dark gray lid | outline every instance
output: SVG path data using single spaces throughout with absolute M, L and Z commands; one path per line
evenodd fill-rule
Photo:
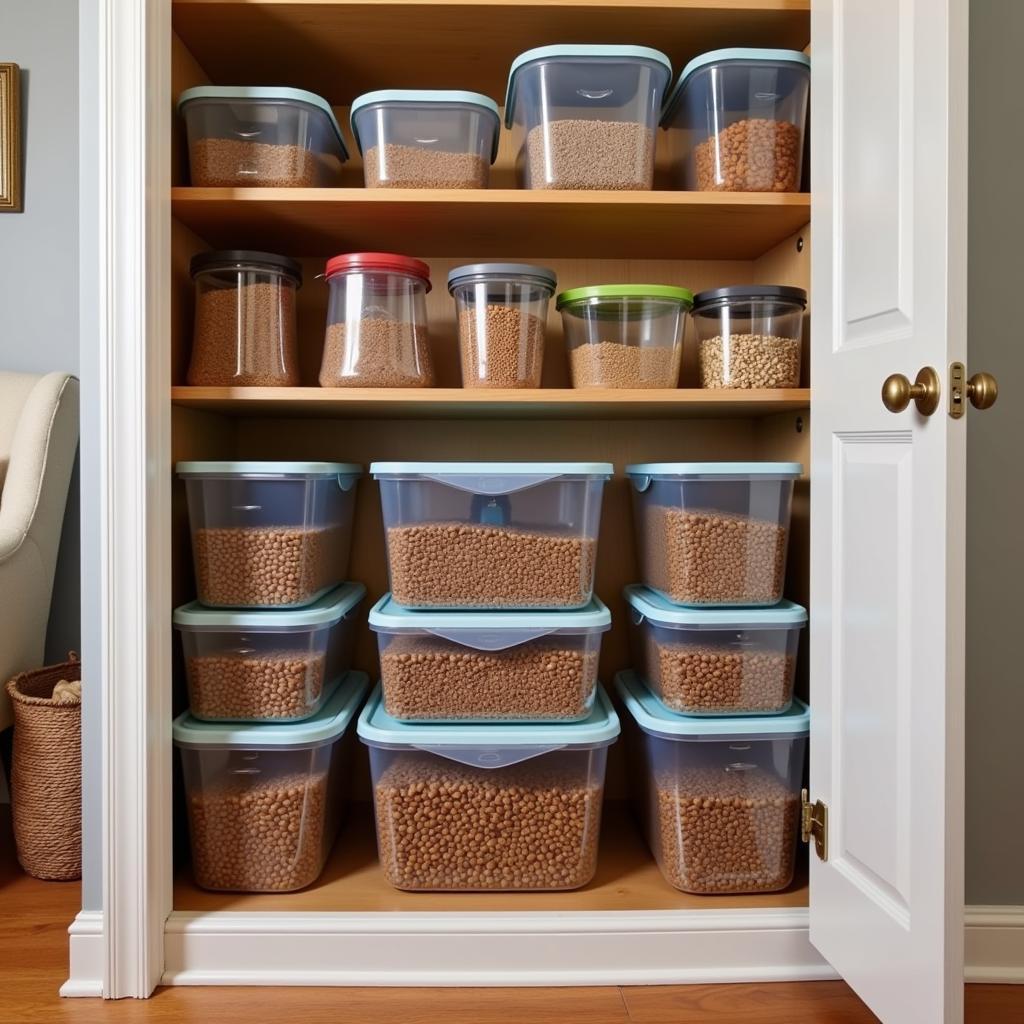
M 752 285 L 728 286 L 705 290 L 695 295 L 693 303 L 693 311 L 697 312 L 703 307 L 715 304 L 728 304 L 732 302 L 746 302 L 775 299 L 798 304 L 805 309 L 807 304 L 807 292 L 799 287 L 778 285 Z
M 557 277 L 553 270 L 541 266 L 518 263 L 478 263 L 463 265 L 452 269 L 447 276 L 449 292 L 458 284 L 470 278 L 481 276 L 508 277 L 525 277 L 533 279 L 537 283 L 549 285 L 553 294 L 557 284 Z
M 190 273 L 193 278 L 198 274 L 204 271 L 220 269 L 228 269 L 236 265 L 247 264 L 284 273 L 294 278 L 297 283 L 301 285 L 302 279 L 302 267 L 296 260 L 282 255 L 258 251 L 242 250 L 221 250 L 198 253 L 190 260 Z

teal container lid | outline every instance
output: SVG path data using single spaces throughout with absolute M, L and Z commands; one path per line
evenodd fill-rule
M 779 715 L 719 716 L 688 716 L 668 711 L 643 684 L 633 671 L 621 671 L 614 678 L 615 689 L 629 713 L 644 732 L 664 739 L 693 742 L 741 739 L 746 741 L 771 740 L 806 737 L 809 733 L 810 713 L 808 705 L 795 698 L 789 710 Z
M 652 463 L 628 465 L 625 471 L 638 492 L 646 490 L 652 480 L 685 481 L 715 480 L 720 481 L 730 480 L 739 481 L 748 479 L 773 480 L 797 479 L 801 476 L 803 468 L 801 463 L 769 462 L 680 462 L 676 463 Z
M 376 478 L 411 475 L 434 476 L 438 475 L 449 476 L 461 475 L 470 476 L 514 475 L 556 477 L 562 475 L 587 475 L 609 477 L 614 473 L 612 463 L 589 462 L 373 462 L 370 467 L 370 473 Z
M 365 598 L 366 588 L 362 583 L 347 582 L 329 591 L 307 607 L 277 611 L 271 610 L 239 610 L 207 607 L 196 600 L 178 607 L 173 614 L 173 623 L 176 627 L 194 631 L 229 631 L 240 630 L 295 631 L 333 626 Z
M 182 112 L 185 106 L 194 100 L 207 99 L 230 101 L 253 101 L 288 102 L 299 103 L 315 108 L 327 117 L 337 141 L 343 162 L 349 159 L 349 155 L 336 118 L 331 107 L 324 98 L 306 90 L 289 87 L 243 86 L 219 86 L 205 85 L 190 88 L 183 91 L 178 98 L 177 109 Z
M 342 477 L 358 479 L 364 472 L 360 464 L 294 461 L 185 461 L 176 464 L 175 471 L 181 477 L 202 477 L 217 478 L 238 476 L 243 477 L 272 479 L 282 477 Z
M 529 610 L 517 611 L 477 611 L 414 610 L 406 608 L 394 601 L 391 594 L 387 592 L 370 610 L 367 622 L 373 631 L 417 629 L 432 632 L 439 630 L 537 631 L 536 636 L 559 630 L 607 630 L 611 624 L 611 612 L 596 596 L 582 609 L 563 611 Z
M 365 673 L 350 671 L 334 684 L 335 690 L 315 715 L 300 722 L 281 724 L 249 724 L 200 721 L 187 712 L 178 716 L 173 723 L 172 736 L 176 745 L 188 749 L 221 748 L 256 749 L 307 749 L 331 743 L 342 735 L 352 720 L 368 689 L 369 681 Z
M 555 309 L 560 310 L 566 305 L 579 301 L 597 298 L 618 299 L 626 298 L 653 299 L 664 299 L 676 301 L 688 309 L 692 308 L 694 295 L 688 288 L 660 285 L 612 284 L 582 287 L 564 291 L 557 296 Z
M 352 102 L 350 116 L 350 124 L 354 138 L 361 152 L 362 148 L 356 118 L 358 112 L 374 105 L 407 104 L 466 106 L 476 107 L 493 116 L 494 122 L 494 133 L 490 161 L 492 165 L 497 155 L 501 122 L 497 103 L 489 97 L 475 92 L 459 90 L 433 90 L 390 89 L 372 91 L 361 95 Z
M 624 587 L 623 597 L 640 618 L 633 621 L 648 620 L 656 625 L 708 628 L 721 627 L 730 629 L 785 628 L 802 627 L 807 621 L 806 608 L 785 599 L 774 606 L 745 608 L 739 607 L 713 607 L 703 608 L 683 607 L 673 603 L 649 588 L 638 583 Z
M 570 60 L 585 59 L 642 62 L 653 64 L 663 69 L 663 89 L 667 86 L 672 74 L 671 60 L 663 53 L 650 47 L 632 45 L 554 44 L 530 49 L 516 57 L 510 69 L 505 98 L 505 126 L 511 127 L 513 120 L 517 75 L 526 66 L 535 62 L 565 59 Z

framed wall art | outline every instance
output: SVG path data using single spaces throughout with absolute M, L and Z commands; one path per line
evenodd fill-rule
M 20 71 L 17 63 L 0 62 L 0 212 L 16 212 L 22 210 L 21 149 Z

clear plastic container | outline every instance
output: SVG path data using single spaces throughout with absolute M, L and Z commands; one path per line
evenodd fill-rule
M 380 863 L 387 881 L 398 889 L 419 891 L 560 890 L 579 888 L 590 881 L 596 870 L 607 748 L 619 734 L 619 721 L 605 693 L 600 690 L 589 718 L 576 724 L 495 725 L 412 725 L 399 723 L 385 712 L 378 687 L 359 716 L 358 735 L 369 748 Z
M 195 284 L 195 311 L 193 345 L 186 383 L 195 386 L 292 386 L 300 383 L 297 348 L 296 293 L 302 282 L 301 265 L 288 257 L 254 251 L 230 250 L 196 254 L 191 260 L 190 271 Z
M 427 265 L 413 258 L 387 253 L 351 253 L 337 256 L 328 261 L 325 274 L 330 290 L 327 323 L 319 382 L 322 387 L 430 387 L 435 382 L 428 337 L 425 298 L 431 287 Z
M 803 313 L 807 304 L 806 290 L 790 286 L 750 285 L 717 288 L 699 293 L 695 298 L 692 314 L 698 341 L 698 359 L 702 387 L 739 389 L 760 388 L 796 388 L 800 387 Z
M 810 717 L 807 705 L 797 700 L 784 715 L 725 718 L 683 717 L 667 712 L 631 671 L 617 674 L 614 686 L 625 707 L 623 726 L 632 778 L 630 787 L 652 851 L 664 878 L 675 888 L 695 894 L 727 894 L 769 892 L 785 889 L 792 882 L 800 824 L 800 794 Z
M 339 184 L 341 166 L 349 157 L 337 122 L 329 104 L 321 97 L 301 89 L 273 87 L 238 87 L 200 86 L 183 91 L 177 103 L 186 125 L 192 186 L 213 187 L 325 187 Z
M 348 729 L 368 689 L 368 678 L 363 673 L 351 672 L 335 684 L 330 696 L 317 714 L 303 722 L 288 724 L 227 725 L 199 721 L 185 712 L 173 724 L 173 740 L 181 752 L 195 882 L 204 889 L 252 892 L 291 892 L 311 884 L 320 875 L 336 836 L 347 794 L 354 734 Z
M 548 303 L 556 288 L 556 274 L 547 268 L 516 263 L 480 263 L 457 267 L 448 274 L 448 288 L 456 303 L 458 332 L 463 386 L 467 388 L 539 388 L 541 381 Z
M 672 602 L 683 605 L 748 606 L 774 605 L 783 598 L 793 485 L 803 471 L 799 463 L 750 462 L 746 463 L 666 463 L 629 465 L 626 470 L 633 487 L 633 518 L 642 582 Z
M 177 464 L 177 474 L 185 479 L 198 598 L 206 607 L 281 608 L 307 606 L 344 580 L 348 567 L 356 485 L 362 471 L 359 465 L 316 462 L 185 462 Z
M 378 638 L 384 709 L 399 722 L 507 722 L 580 721 L 590 714 L 594 700 L 602 635 L 611 627 L 610 611 L 596 598 L 580 611 L 482 612 L 409 611 L 399 606 L 388 593 L 369 611 L 369 625 Z
M 419 608 L 564 609 L 584 608 L 592 598 L 603 485 L 614 469 L 609 463 L 379 462 L 370 467 L 380 486 L 392 596 L 400 605 Z
M 357 608 L 365 595 L 365 587 L 358 583 L 347 583 L 330 591 L 308 608 L 286 611 L 243 611 L 211 609 L 195 601 L 176 609 L 172 620 L 181 637 L 192 717 L 205 721 L 264 722 L 279 723 L 305 720 L 317 712 L 324 703 L 330 684 L 351 668 Z
M 663 96 L 671 78 L 671 63 L 663 53 L 646 47 L 622 45 L 553 45 L 529 50 L 517 57 L 511 67 L 505 103 L 505 126 L 512 129 L 517 171 L 521 187 L 535 189 L 648 190 L 652 188 L 656 129 Z
M 800 51 L 738 48 L 712 51 L 694 59 L 686 66 L 666 103 L 660 123 L 668 132 L 669 153 L 674 176 L 685 189 L 702 191 L 797 192 L 801 188 L 805 127 L 810 83 L 809 58 Z
M 726 609 L 698 609 L 677 607 L 650 589 L 633 584 L 624 589 L 624 598 L 629 606 L 630 640 L 633 664 L 651 691 L 669 711 L 689 715 L 781 714 L 791 707 L 800 633 L 807 621 L 806 609 L 787 600 L 768 608 Z
M 352 103 L 351 128 L 363 157 L 365 187 L 370 188 L 488 188 L 490 167 L 497 154 L 500 123 L 498 108 L 493 100 L 479 93 L 443 90 L 383 90 L 363 94 Z
M 658 285 L 602 285 L 579 288 L 563 292 L 557 298 L 556 307 L 561 314 L 569 356 L 572 383 L 574 388 L 676 388 L 678 384 L 686 314 L 693 304 L 693 295 L 688 289 Z

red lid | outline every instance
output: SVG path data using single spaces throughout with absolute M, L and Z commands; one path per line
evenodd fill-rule
M 372 271 L 395 272 L 418 277 L 425 280 L 428 292 L 431 287 L 428 265 L 417 259 L 397 254 L 376 252 L 343 253 L 328 260 L 325 271 L 325 276 L 328 280 L 336 274 L 352 271 Z

